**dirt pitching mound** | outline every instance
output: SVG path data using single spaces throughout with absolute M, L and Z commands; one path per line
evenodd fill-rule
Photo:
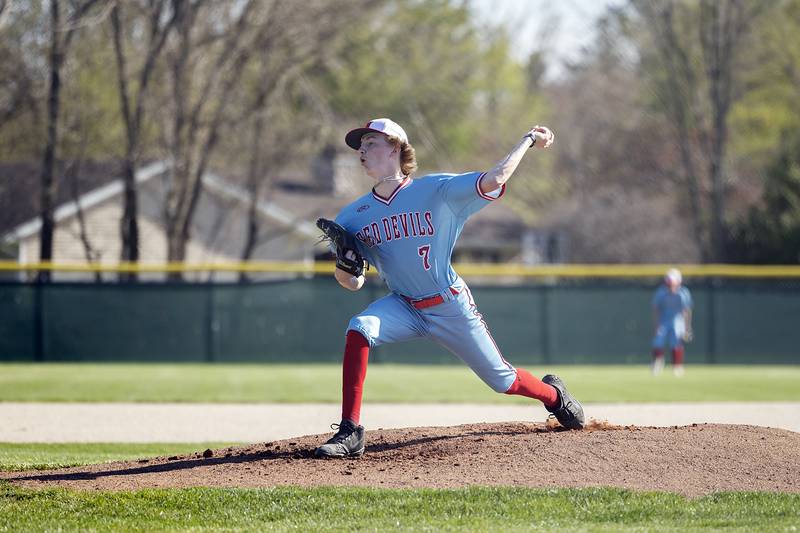
M 777 491 L 800 492 L 800 433 L 753 426 L 704 424 L 667 428 L 619 426 L 593 421 L 582 431 L 565 431 L 547 424 L 503 423 L 367 431 L 366 453 L 361 459 L 314 460 L 312 450 L 330 436 L 319 435 L 217 450 L 199 450 L 194 454 L 87 466 L 44 472 L 0 473 L 0 478 L 27 487 L 63 486 L 76 489 L 137 489 L 153 487 L 271 487 L 280 485 L 456 488 L 468 486 L 575 487 L 608 486 L 644 490 L 667 490 L 693 497 L 717 491 Z

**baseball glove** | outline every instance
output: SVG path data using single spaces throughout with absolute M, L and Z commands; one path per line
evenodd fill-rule
M 316 223 L 317 227 L 323 232 L 323 241 L 327 240 L 331 242 L 335 248 L 336 260 L 336 266 L 340 269 L 356 277 L 361 276 L 368 267 L 368 263 L 361 255 L 358 250 L 355 237 L 340 225 L 334 221 L 322 218 L 319 218 Z

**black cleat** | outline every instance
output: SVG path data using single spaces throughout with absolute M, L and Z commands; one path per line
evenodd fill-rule
M 561 379 L 554 375 L 546 375 L 541 381 L 552 386 L 558 391 L 558 405 L 552 408 L 545 406 L 547 410 L 553 414 L 562 426 L 568 429 L 583 429 L 585 422 L 585 418 L 582 406 L 575 398 L 570 395 Z
M 353 423 L 349 420 L 342 420 L 340 424 L 332 424 L 331 429 L 339 429 L 334 436 L 323 445 L 315 449 L 315 457 L 319 458 L 342 457 L 360 457 L 364 452 L 365 446 L 364 427 Z

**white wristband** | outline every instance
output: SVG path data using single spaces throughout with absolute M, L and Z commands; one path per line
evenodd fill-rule
M 529 148 L 534 146 L 536 142 L 536 136 L 533 134 L 529 132 L 524 135 L 523 138 L 527 138 L 531 139 L 532 142 L 530 147 Z

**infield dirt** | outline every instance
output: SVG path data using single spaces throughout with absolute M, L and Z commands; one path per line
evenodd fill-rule
M 39 488 L 59 486 L 85 490 L 207 486 L 220 487 L 327 486 L 356 486 L 398 488 L 453 488 L 477 485 L 557 488 L 602 486 L 646 490 L 666 490 L 694 497 L 718 491 L 765 491 L 800 492 L 800 432 L 744 425 L 697 424 L 669 428 L 613 426 L 603 422 L 592 422 L 582 431 L 566 431 L 552 425 L 516 422 L 366 431 L 366 454 L 359 459 L 315 460 L 312 451 L 330 435 L 316 435 L 216 450 L 201 450 L 189 455 L 153 458 L 48 471 L 0 473 L 0 477 L 16 485 Z

